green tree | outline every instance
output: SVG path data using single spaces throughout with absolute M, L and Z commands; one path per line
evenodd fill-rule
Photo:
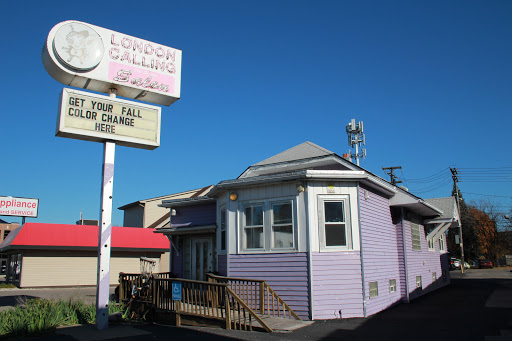
M 460 221 L 462 225 L 462 232 L 464 251 L 464 255 L 465 261 L 477 259 L 480 253 L 479 246 L 478 237 L 475 230 L 475 222 L 473 217 L 471 216 L 469 208 L 464 199 L 460 190 L 454 184 L 452 191 L 452 196 L 457 198 L 457 189 L 458 189 L 458 193 L 460 213 Z M 448 249 L 452 257 L 460 258 L 460 245 L 455 243 L 455 235 L 459 235 L 459 228 L 455 229 L 450 229 L 448 233 Z

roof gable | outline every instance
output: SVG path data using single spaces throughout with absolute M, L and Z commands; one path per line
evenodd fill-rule
M 174 199 L 189 198 L 197 197 L 206 193 L 214 186 L 210 185 L 205 187 L 197 189 L 181 192 L 163 196 L 146 199 L 141 200 L 127 204 L 118 208 L 118 209 L 123 210 L 136 206 L 142 205 L 142 206 L 149 202 L 168 200 Z
M 335 153 L 330 151 L 311 142 L 307 141 L 303 143 L 288 149 L 280 153 L 253 165 L 254 166 L 259 166 L 280 163 L 294 161 L 296 160 L 312 158 L 330 155 L 335 155 Z
M 335 153 L 317 145 L 309 141 L 300 144 L 264 160 L 251 166 L 243 173 L 238 178 L 244 178 L 272 174 L 276 174 L 300 170 L 311 169 L 334 170 L 353 170 L 358 169 L 354 164 L 340 157 Z

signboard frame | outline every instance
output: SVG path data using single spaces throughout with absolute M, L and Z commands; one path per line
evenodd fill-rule
M 181 97 L 181 73 L 182 51 L 177 49 L 83 22 L 72 20 L 67 20 L 59 23 L 52 28 L 43 47 L 42 56 L 43 65 L 47 71 L 55 80 L 66 85 L 99 92 L 108 93 L 111 88 L 116 88 L 118 96 L 133 99 L 141 100 L 155 104 L 169 106 Z
M 157 106 L 107 96 L 68 88 L 64 88 L 60 95 L 56 132 L 56 136 L 76 139 L 97 142 L 115 141 L 118 145 L 152 150 L 160 146 L 161 114 L 161 108 Z M 69 111 L 69 104 L 70 98 L 83 98 L 85 97 L 95 99 L 97 103 L 119 105 L 129 108 L 138 108 L 145 110 L 155 111 L 156 119 L 155 139 L 152 140 L 117 134 L 86 129 L 77 128 L 66 126 L 66 111 Z M 94 110 L 90 110 L 89 115 L 96 114 L 97 119 L 100 119 L 101 114 L 108 111 Z M 77 106 L 76 108 L 83 111 L 86 116 L 86 110 Z M 105 124 L 98 120 L 96 120 L 100 124 Z
M 14 200 L 18 200 L 20 199 L 23 201 L 27 200 L 34 201 L 36 202 L 35 215 L 30 215 L 10 214 L 4 211 L 0 211 L 0 215 L 5 216 L 23 217 L 36 218 L 38 217 L 39 203 L 39 199 L 37 198 L 14 197 L 11 196 L 0 196 L 0 203 L 4 201 L 4 199 Z M 22 208 L 12 208 L 15 209 L 24 209 Z M 0 205 L 0 210 L 1 208 L 1 203 Z

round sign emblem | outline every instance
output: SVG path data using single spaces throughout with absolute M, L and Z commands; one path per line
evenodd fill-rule
M 53 49 L 60 62 L 69 67 L 78 71 L 88 71 L 93 69 L 99 64 L 103 57 L 104 53 L 104 46 L 101 38 L 99 34 L 89 26 L 77 22 L 73 23 L 68 23 L 59 28 L 56 33 L 53 42 Z

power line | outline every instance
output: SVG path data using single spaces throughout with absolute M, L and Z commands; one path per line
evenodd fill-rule
M 468 192 L 465 191 L 461 193 L 474 195 L 489 196 L 496 197 L 511 198 L 512 200 L 512 196 L 493 195 L 487 194 L 483 194 Z
M 442 170 L 429 176 L 422 178 L 409 178 L 408 181 L 411 182 L 430 182 L 439 179 L 444 178 L 448 175 L 450 174 L 448 168 L 446 168 Z

